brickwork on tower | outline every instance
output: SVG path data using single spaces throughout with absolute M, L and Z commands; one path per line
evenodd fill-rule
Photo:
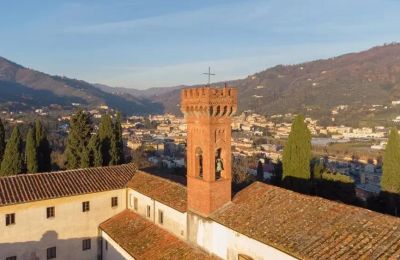
M 231 200 L 231 117 L 236 112 L 237 106 L 237 89 L 229 87 L 219 88 L 203 87 L 184 89 L 181 92 L 181 110 L 184 114 L 188 125 L 187 129 L 188 133 L 187 140 L 187 171 L 188 193 L 188 209 L 203 216 L 208 216 L 217 209 Z

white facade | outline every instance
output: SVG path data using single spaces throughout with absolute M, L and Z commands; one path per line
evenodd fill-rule
M 56 253 L 57 259 L 97 259 L 98 253 L 98 230 L 99 224 L 111 217 L 123 211 L 126 207 L 126 193 L 125 189 L 53 199 L 0 207 L 0 259 L 5 259 L 6 257 L 15 256 L 19 259 L 47 259 L 47 248 L 56 247 Z M 15 214 L 15 224 L 6 226 L 6 214 Z M 83 250 L 83 239 L 91 239 L 91 245 L 89 250 Z M 54 207 L 55 211 L 55 216 L 51 218 L 47 218 L 47 207 Z M 86 212 L 82 212 L 82 202 L 89 201 L 90 209 Z M 118 206 L 111 207 L 111 197 L 118 197 Z
M 138 192 L 132 189 L 128 189 L 128 194 L 129 198 L 128 209 L 133 211 L 164 229 L 178 237 L 186 241 L 187 231 L 187 213 L 178 211 L 160 202 Z M 160 223 L 160 212 L 163 216 L 163 223 Z M 137 200 L 137 210 L 134 204 L 135 197 Z
M 237 232 L 214 221 L 200 217 L 194 214 L 188 214 L 189 231 L 189 240 L 190 242 L 199 246 L 205 250 L 222 258 L 222 259 L 233 260 L 237 260 L 239 255 L 245 255 L 255 260 L 270 259 L 278 260 L 287 259 L 297 259 L 289 255 L 272 247 L 250 238 Z

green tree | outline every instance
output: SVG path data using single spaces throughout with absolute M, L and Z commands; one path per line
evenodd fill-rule
M 51 150 L 49 142 L 47 138 L 47 134 L 40 120 L 37 119 L 35 122 L 35 137 L 37 153 L 38 163 L 38 171 L 41 172 L 46 172 L 51 170 Z
M 35 136 L 32 129 L 29 129 L 26 139 L 26 143 L 25 150 L 26 160 L 27 172 L 30 173 L 34 173 L 38 172 L 39 168 L 39 165 L 37 151 L 37 147 L 36 143 Z
M 113 134 L 111 141 L 110 160 L 110 165 L 118 165 L 124 163 L 124 162 L 123 141 L 122 136 L 121 115 L 118 111 L 114 125 L 114 129 Z
M 283 178 L 286 179 L 298 180 L 299 182 L 311 179 L 310 178 L 310 170 L 311 148 L 311 135 L 302 115 L 298 115 L 294 120 L 291 129 L 287 142 L 284 147 L 283 156 L 282 163 L 283 161 Z
M 111 156 L 110 157 L 111 144 L 113 137 L 114 131 L 113 127 L 113 123 L 110 116 L 106 114 L 102 116 L 99 128 L 98 135 L 100 140 L 102 156 L 103 160 L 103 165 L 106 165 L 105 166 L 110 164 Z
M 391 129 L 387 145 L 384 153 L 383 162 L 383 171 L 381 181 L 381 190 L 386 192 L 400 194 L 400 140 L 399 135 L 396 129 Z
M 66 150 L 67 166 L 68 169 L 74 169 L 79 168 L 88 167 L 89 163 L 89 159 L 88 144 L 91 137 L 92 128 L 90 116 L 82 110 L 78 110 L 76 114 L 71 117 L 68 137 Z
M 399 135 L 396 129 L 391 129 L 386 147 L 384 154 L 383 161 L 383 171 L 381 181 L 381 190 L 383 194 L 388 200 L 389 205 L 389 211 L 394 208 L 394 213 L 397 217 L 398 213 L 398 210 L 400 191 L 400 140 Z
M 98 167 L 103 165 L 103 160 L 100 142 L 100 140 L 97 134 L 93 134 L 95 135 L 92 135 L 90 140 L 89 143 L 90 161 L 90 165 L 93 166 Z
M 1 119 L 0 120 L 0 164 L 2 161 L 5 149 L 6 144 L 5 141 L 5 131 L 4 126 Z
M 18 174 L 23 172 L 23 160 L 24 162 L 22 147 L 22 142 L 20 132 L 17 125 L 13 130 L 10 138 L 7 143 L 5 151 L 3 160 L 1 164 L 0 174 L 3 176 L 12 175 Z

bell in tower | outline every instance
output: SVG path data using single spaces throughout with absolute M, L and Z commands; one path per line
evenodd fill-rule
M 236 112 L 237 106 L 237 90 L 234 88 L 217 88 L 204 87 L 198 88 L 183 89 L 181 93 L 181 109 L 184 114 L 188 125 L 187 148 L 187 164 L 188 206 L 189 210 L 203 216 L 207 216 L 223 205 L 231 200 L 231 117 Z

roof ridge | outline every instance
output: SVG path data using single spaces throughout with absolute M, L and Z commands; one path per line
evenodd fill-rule
M 164 178 L 160 176 L 146 172 L 138 169 L 137 172 L 138 173 L 142 173 L 159 179 L 163 181 L 169 182 L 169 183 L 177 185 L 182 187 L 186 189 L 187 189 L 187 186 L 184 185 L 178 182 L 176 182 L 166 178 Z
M 350 208 L 354 210 L 368 212 L 372 214 L 375 214 L 394 219 L 399 222 L 399 218 L 391 215 L 385 214 L 383 213 L 358 206 L 353 205 L 338 201 L 332 200 L 315 195 L 304 194 L 299 192 L 287 189 L 281 187 L 266 183 L 258 181 L 255 181 L 235 194 L 231 201 L 233 204 L 236 197 L 243 193 L 248 189 L 256 185 L 261 186 L 267 187 L 271 190 L 276 190 L 280 192 L 285 192 L 290 193 L 296 196 L 298 196 L 312 200 L 317 200 L 322 201 L 333 204 L 337 206 L 346 208 Z M 215 212 L 216 213 L 232 204 L 230 203 L 226 203 L 223 207 Z
M 91 167 L 85 168 L 69 169 L 57 171 L 53 171 L 36 173 L 25 173 L 13 175 L 5 176 L 0 176 L 0 180 L 5 179 L 17 178 L 21 178 L 23 176 L 31 176 L 46 175 L 50 175 L 66 173 L 70 172 L 87 171 L 99 169 L 103 169 L 116 168 L 124 166 L 134 166 L 136 171 L 138 171 L 138 170 L 134 163 L 131 162 L 126 164 L 114 165 L 101 166 Z

